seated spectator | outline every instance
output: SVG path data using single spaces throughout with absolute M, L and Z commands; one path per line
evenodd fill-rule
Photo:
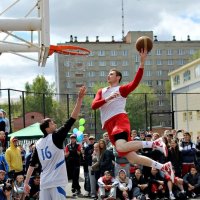
M 160 199 L 165 197 L 166 189 L 166 184 L 165 180 L 160 174 L 158 170 L 159 169 L 153 168 L 151 168 L 151 173 L 148 179 L 149 183 L 149 195 L 151 199 Z
M 200 194 L 200 174 L 197 172 L 196 167 L 191 167 L 190 172 L 186 174 L 183 178 L 183 179 L 185 186 L 186 192 L 189 197 L 193 197 L 193 198 Z
M 109 171 L 105 171 L 104 174 L 104 176 L 100 177 L 98 180 L 99 189 L 99 193 L 100 199 L 105 200 L 103 199 L 108 198 L 110 200 L 115 200 L 116 198 L 116 189 L 118 185 L 118 181 L 114 178 L 112 176 L 110 172 Z
M 22 175 L 17 175 L 16 180 L 14 182 L 14 190 L 13 195 L 14 199 L 19 200 L 23 200 L 25 199 L 24 186 L 24 176 Z
M 142 198 L 145 199 L 149 199 L 148 192 L 148 184 L 146 180 L 144 178 L 142 173 L 140 169 L 136 169 L 134 177 L 132 179 L 132 184 L 133 194 L 133 198 L 134 200 L 139 198 L 142 199 Z
M 126 171 L 124 169 L 120 169 L 118 173 L 118 176 L 115 178 L 118 180 L 119 184 L 117 190 L 117 197 L 121 199 L 127 200 L 131 198 L 132 196 L 131 191 L 132 193 L 132 182 L 130 178 L 126 176 Z
M 39 199 L 40 184 L 40 176 L 39 174 L 35 174 L 35 175 L 32 180 L 30 184 L 30 188 L 31 187 L 29 196 L 30 200 L 35 200 Z

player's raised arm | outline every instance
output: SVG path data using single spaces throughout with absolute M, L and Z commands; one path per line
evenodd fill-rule
M 76 103 L 76 104 L 73 111 L 72 110 L 71 116 L 72 118 L 77 119 L 78 117 L 78 115 L 80 111 L 82 103 L 82 101 L 86 93 L 86 87 L 84 86 L 83 85 L 80 89 L 79 94 L 78 92 L 78 97 Z

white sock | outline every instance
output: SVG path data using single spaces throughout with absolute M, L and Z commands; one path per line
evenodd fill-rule
M 152 148 L 153 142 L 149 141 L 142 141 L 142 144 L 143 148 Z
M 161 168 L 162 170 L 163 164 L 160 163 L 153 160 L 152 162 L 152 166 L 151 167 L 155 168 L 160 170 Z

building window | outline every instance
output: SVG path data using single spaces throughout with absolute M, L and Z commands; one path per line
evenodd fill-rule
M 158 80 L 156 81 L 157 85 L 158 86 L 163 86 L 164 84 L 164 80 Z
M 184 50 L 182 49 L 178 49 L 178 55 L 184 55 Z
M 174 60 L 168 60 L 167 62 L 169 66 L 170 64 L 170 66 L 174 64 L 173 61 Z
M 117 66 L 117 61 L 110 61 L 110 65 L 113 66 Z
M 193 55 L 195 53 L 194 49 L 190 49 L 189 51 L 189 55 Z
M 162 65 L 162 60 L 156 60 L 156 64 L 158 65 Z
M 180 83 L 180 77 L 181 76 L 177 75 L 173 78 L 173 81 L 174 85 L 179 85 Z
M 140 57 L 137 55 L 135 55 L 135 62 L 138 62 L 136 63 L 140 62 Z
M 88 73 L 88 77 L 95 77 L 95 72 L 93 71 L 89 71 Z
M 158 70 L 157 72 L 156 70 L 156 76 L 162 76 L 163 75 L 163 71 L 162 70 Z
M 156 55 L 162 55 L 162 50 L 161 49 L 157 49 L 156 51 Z
M 158 102 L 158 106 L 164 106 L 164 101 L 163 100 L 159 100 Z
M 190 70 L 186 70 L 188 71 L 185 71 L 183 75 L 184 81 L 184 82 L 190 80 L 191 79 L 190 74 Z
M 183 59 L 179 59 L 177 62 L 178 65 L 181 66 L 185 64 L 185 61 Z
M 127 71 L 123 71 L 122 74 L 122 76 L 126 77 L 129 76 L 129 72 Z
M 70 77 L 71 75 L 71 74 L 68 70 L 66 73 L 66 77 Z
M 99 61 L 99 66 L 104 67 L 102 66 L 106 66 L 106 61 Z
M 88 82 L 88 87 L 93 87 L 94 86 L 94 82 Z
M 64 61 L 64 66 L 66 67 L 70 67 L 71 63 L 71 61 L 67 60 Z
M 122 56 L 128 56 L 128 50 L 122 50 Z
M 172 49 L 168 49 L 167 51 L 167 55 L 173 55 L 173 50 Z
M 101 50 L 98 52 L 98 56 L 105 56 L 105 51 L 103 50 Z
M 152 80 L 148 80 L 144 81 L 144 82 L 147 86 L 152 87 Z
M 152 75 L 152 71 L 148 70 L 145 70 L 147 71 L 143 71 L 145 72 L 145 76 L 147 77 L 151 77 Z
M 102 77 L 106 76 L 106 72 L 104 71 L 100 71 L 100 77 Z
M 197 120 L 200 120 L 200 111 L 196 111 Z
M 93 51 L 91 51 L 89 55 L 90 57 L 91 55 L 91 57 L 95 55 L 95 52 Z
M 117 56 L 117 51 L 113 50 L 110 51 L 110 56 Z
M 88 66 L 94 66 L 94 65 L 93 61 L 89 61 L 88 64 Z
M 128 66 L 128 61 L 122 61 L 122 66 Z
M 145 65 L 152 65 L 152 60 L 146 60 L 145 63 Z
M 158 96 L 164 96 L 165 94 L 165 90 L 162 89 L 157 91 Z
M 195 77 L 199 77 L 200 75 L 200 64 L 196 66 L 195 69 Z
M 192 121 L 193 117 L 192 112 L 187 113 L 189 114 L 188 118 L 189 116 L 189 121 Z
M 185 111 L 183 114 L 183 121 L 187 121 L 187 113 Z

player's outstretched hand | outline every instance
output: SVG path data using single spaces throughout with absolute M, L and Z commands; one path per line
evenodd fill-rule
M 86 88 L 87 87 L 83 86 L 82 87 L 81 86 L 78 94 L 78 98 L 82 99 L 86 93 Z
M 139 54 L 140 56 L 140 66 L 143 67 L 144 67 L 145 61 L 147 57 L 147 50 L 145 49 L 143 50 L 142 48 Z

